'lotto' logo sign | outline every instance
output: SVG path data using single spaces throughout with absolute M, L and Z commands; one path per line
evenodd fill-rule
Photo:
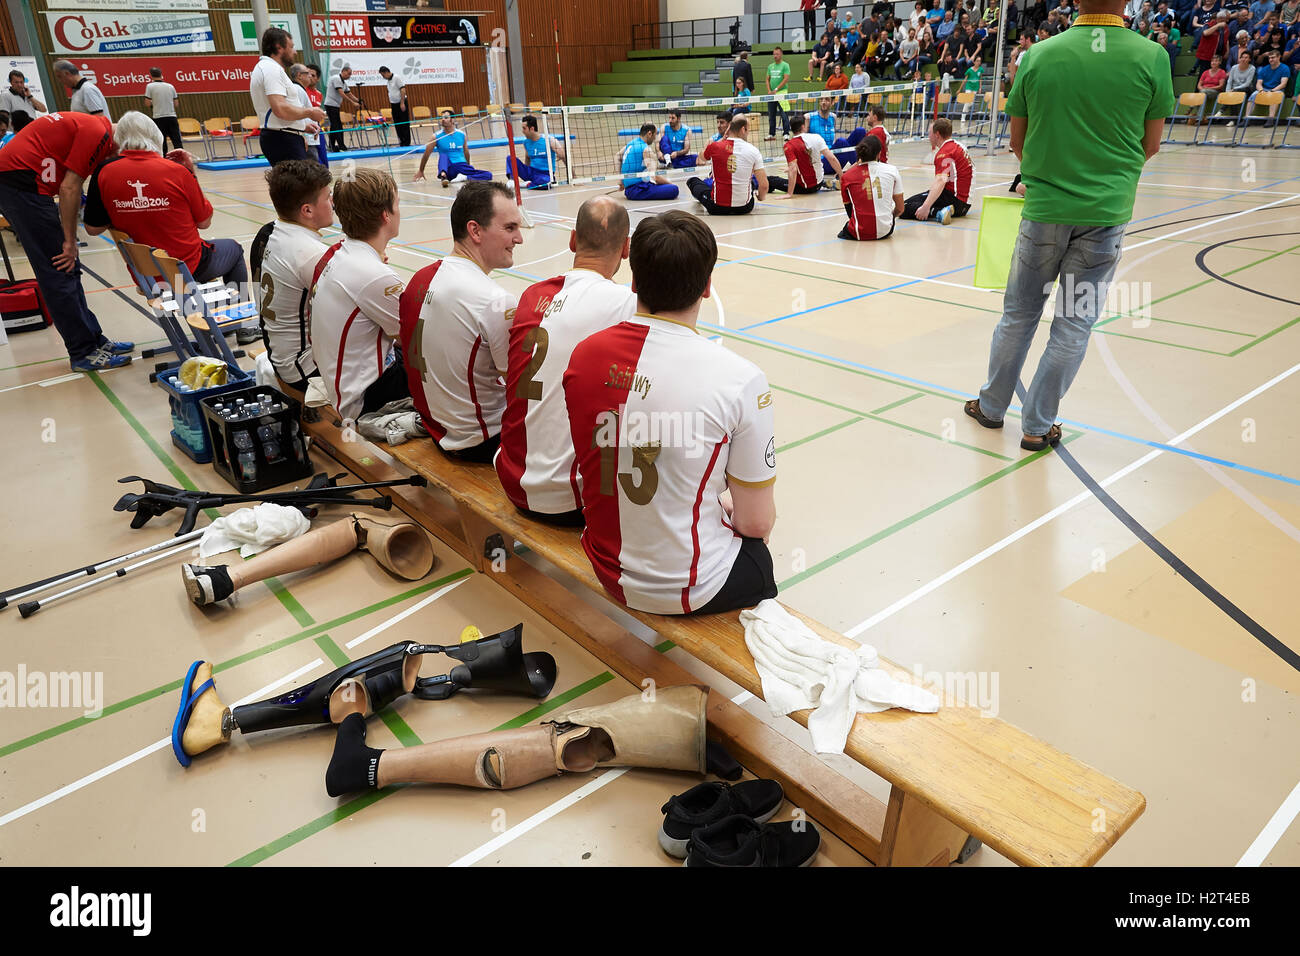
M 367 20 L 364 16 L 330 16 L 312 15 L 310 20 L 311 45 L 314 50 L 343 49 L 369 49 L 371 44 Z

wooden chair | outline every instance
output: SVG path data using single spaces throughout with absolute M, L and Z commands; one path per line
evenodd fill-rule
M 1210 133 L 1216 120 L 1222 117 L 1239 125 L 1246 110 L 1247 95 L 1244 91 L 1222 93 L 1217 96 L 1213 112 L 1204 126 L 1200 145 L 1223 147 L 1231 147 L 1236 145 L 1238 130 L 1234 127 L 1227 141 L 1221 142 L 1210 139 Z M 1220 113 L 1225 107 L 1228 113 Z
M 237 367 L 236 358 L 223 337 L 226 330 L 233 330 L 256 316 L 256 306 L 252 301 L 240 302 L 237 294 L 227 289 L 221 279 L 205 283 L 198 283 L 185 263 L 170 256 L 160 250 L 152 249 L 151 254 L 179 305 L 179 316 L 189 327 L 204 354 L 223 359 L 232 367 Z
M 1291 130 L 1295 126 L 1300 125 L 1300 92 L 1292 101 L 1292 108 L 1284 126 L 1279 122 L 1283 129 L 1282 140 L 1275 145 L 1277 149 L 1300 149 L 1300 144 L 1290 144 L 1286 141 Z
M 1173 114 L 1166 120 L 1167 133 L 1162 143 L 1195 144 L 1199 132 L 1199 128 L 1204 118 L 1208 98 L 1204 92 L 1185 92 L 1179 95 Z M 1181 122 L 1184 126 L 1192 129 L 1191 139 L 1174 139 L 1175 127 Z
M 481 129 L 480 109 L 476 106 L 464 106 L 462 109 L 463 128 L 468 139 L 472 132 L 478 131 L 480 138 L 484 138 Z
M 1276 137 L 1285 96 L 1284 91 L 1267 91 L 1256 93 L 1253 102 L 1248 102 L 1244 108 L 1237 127 L 1237 146 L 1244 148 L 1271 148 Z M 1274 118 L 1279 120 L 1272 128 L 1268 141 L 1264 143 L 1251 143 L 1246 141 L 1246 134 L 1251 124 L 1256 122 L 1265 123 L 1268 119 L 1267 113 L 1261 116 L 1254 116 L 1254 110 L 1277 106 L 1277 114 Z
M 231 121 L 229 117 L 213 117 L 203 122 L 203 132 L 208 148 L 209 159 L 217 159 L 217 143 L 223 143 L 230 147 L 230 159 L 237 159 L 234 132 L 231 128 Z
M 182 146 L 197 140 L 199 145 L 204 149 L 205 155 L 211 158 L 203 132 L 202 126 L 197 119 L 190 117 L 179 117 L 178 124 L 182 138 Z
M 146 358 L 168 352 L 174 352 L 179 362 L 200 353 L 200 346 L 192 340 L 180 318 L 180 308 L 173 294 L 173 288 L 166 280 L 149 247 L 132 241 L 129 235 L 119 230 L 110 228 L 109 233 L 138 291 L 149 307 L 153 321 L 160 327 L 169 344 L 166 348 L 153 349 L 140 353 Z
M 545 108 L 544 104 L 540 101 L 532 101 L 527 104 L 527 109 L 530 111 L 537 111 L 544 110 Z
M 435 126 L 430 108 L 426 106 L 412 106 L 410 113 L 412 142 L 417 144 L 421 142 L 419 134 L 421 129 Z
M 260 134 L 261 130 L 260 121 L 256 116 L 245 116 L 239 122 L 239 126 L 242 136 L 244 154 L 246 158 L 261 154 L 260 145 Z M 250 143 L 251 139 L 256 139 L 259 148 L 255 154 L 250 150 Z

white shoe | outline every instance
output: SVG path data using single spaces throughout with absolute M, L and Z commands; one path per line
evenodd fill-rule
M 466 176 L 463 174 L 459 174 L 449 181 L 452 183 L 462 183 L 468 181 Z

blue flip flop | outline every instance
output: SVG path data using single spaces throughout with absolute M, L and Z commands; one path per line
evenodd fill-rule
M 189 718 L 198 699 L 205 691 L 214 687 L 214 679 L 210 678 L 191 693 L 190 689 L 197 671 L 204 661 L 195 661 L 189 667 L 181 688 L 181 702 L 172 729 L 172 748 L 175 756 L 182 767 L 190 767 L 192 760 L 185 752 L 182 745 L 182 737 L 188 725 Z

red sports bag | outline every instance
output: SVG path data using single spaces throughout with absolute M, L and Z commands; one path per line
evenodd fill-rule
M 0 316 L 7 334 L 46 328 L 52 324 L 52 318 L 47 308 L 35 279 L 28 279 L 17 281 L 7 281 L 0 278 Z

